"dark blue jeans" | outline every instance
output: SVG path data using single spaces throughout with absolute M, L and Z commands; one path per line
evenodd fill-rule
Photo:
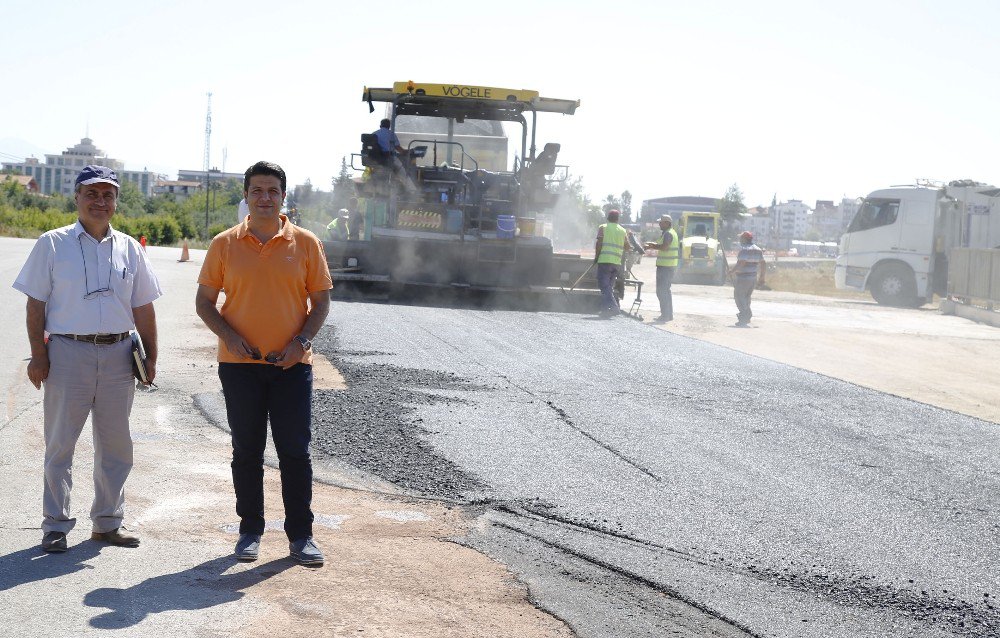
M 602 311 L 615 311 L 619 310 L 619 303 L 617 299 L 614 295 L 614 287 L 620 268 L 617 264 L 598 263 L 597 268 L 597 279 L 600 290 L 602 294 Z
M 313 514 L 311 510 L 312 472 L 309 448 L 311 437 L 311 401 L 313 377 L 311 365 L 298 364 L 285 371 L 275 365 L 255 364 L 219 363 L 219 374 L 224 393 L 233 447 L 232 473 L 236 499 L 236 511 L 241 520 L 240 533 L 262 534 L 265 526 L 264 510 L 263 463 L 269 418 L 274 445 L 278 456 L 285 516 L 284 530 L 290 541 L 312 536 Z

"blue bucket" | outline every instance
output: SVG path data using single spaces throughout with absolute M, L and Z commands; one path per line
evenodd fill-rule
M 512 239 L 515 237 L 516 229 L 516 218 L 512 215 L 497 215 L 497 238 L 502 239 Z

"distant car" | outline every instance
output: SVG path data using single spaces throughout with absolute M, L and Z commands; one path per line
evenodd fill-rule
M 797 248 L 793 247 L 787 250 L 787 256 L 791 257 L 795 257 L 799 256 L 799 253 Z

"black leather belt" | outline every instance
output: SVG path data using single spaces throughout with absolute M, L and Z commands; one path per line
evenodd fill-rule
M 109 345 L 117 343 L 129 337 L 131 332 L 114 334 L 91 334 L 87 335 L 65 334 L 58 335 L 78 341 L 92 343 L 96 345 Z

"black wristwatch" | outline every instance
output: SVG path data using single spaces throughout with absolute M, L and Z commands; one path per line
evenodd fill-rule
M 294 338 L 301 346 L 306 353 L 311 350 L 312 343 L 310 339 L 308 339 L 301 335 L 296 335 Z

